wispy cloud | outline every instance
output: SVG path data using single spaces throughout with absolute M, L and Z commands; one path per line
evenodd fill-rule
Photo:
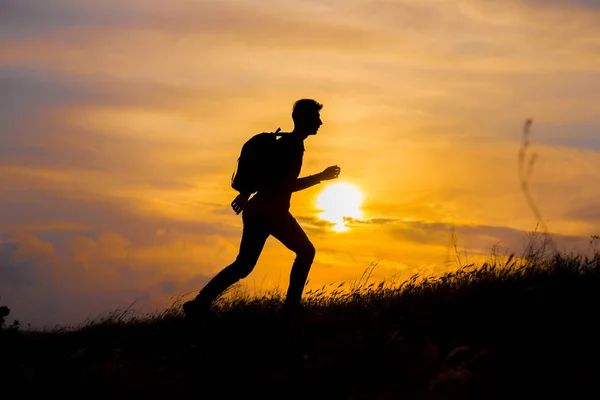
M 117 234 L 104 234 L 96 239 L 81 237 L 75 238 L 71 243 L 70 254 L 60 255 L 50 242 L 39 239 L 32 235 L 26 234 L 0 245 L 0 272 L 3 301 L 8 304 L 24 325 L 31 322 L 34 327 L 74 324 L 82 323 L 86 318 L 104 316 L 118 308 L 122 309 L 135 302 L 140 304 L 133 310 L 150 312 L 169 306 L 175 296 L 201 288 L 208 278 L 205 273 L 207 266 L 198 255 L 194 257 L 194 251 L 202 251 L 202 247 L 190 248 L 182 252 L 181 244 L 175 243 L 154 250 L 133 248 L 127 240 Z M 175 261 L 172 256 L 177 251 L 180 263 L 165 263 L 165 252 L 171 253 L 170 260 Z

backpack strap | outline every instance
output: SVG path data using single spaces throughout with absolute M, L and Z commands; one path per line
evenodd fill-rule
M 281 137 L 289 134 L 291 132 L 281 132 L 281 128 L 277 128 L 277 129 L 273 134 L 277 136 L 281 136 Z
M 236 173 L 238 169 L 239 163 L 239 158 L 238 158 L 235 165 L 234 170 L 232 174 L 231 180 L 231 184 L 233 184 L 234 178 Z

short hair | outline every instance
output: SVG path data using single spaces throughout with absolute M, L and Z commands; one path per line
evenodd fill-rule
M 308 99 L 304 98 L 306 99 L 301 99 L 295 102 L 293 107 L 292 114 L 292 118 L 295 123 L 300 120 L 304 118 L 308 115 L 318 112 L 322 109 L 323 105 L 312 99 Z

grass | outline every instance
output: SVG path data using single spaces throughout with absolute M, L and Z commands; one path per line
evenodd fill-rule
M 402 283 L 368 283 L 369 271 L 356 283 L 314 290 L 305 295 L 305 311 L 291 322 L 280 319 L 279 310 L 282 300 L 280 290 L 257 297 L 241 295 L 222 298 L 216 307 L 214 320 L 194 325 L 183 320 L 178 302 L 160 314 L 135 317 L 126 309 L 82 326 L 45 331 L 4 331 L 0 339 L 0 361 L 5 388 L 44 388 L 46 395 L 56 388 L 59 394 L 93 395 L 102 392 L 152 398 L 192 393 L 202 398 L 227 398 L 235 396 L 284 399 L 292 398 L 389 399 L 504 398 L 508 396 L 543 396 L 565 394 L 574 399 L 585 393 L 592 397 L 600 395 L 597 385 L 600 329 L 596 326 L 600 296 L 600 253 L 590 257 L 560 254 L 545 256 L 538 251 L 521 258 L 512 256 L 494 257 L 482 265 L 469 264 L 437 278 L 416 276 Z

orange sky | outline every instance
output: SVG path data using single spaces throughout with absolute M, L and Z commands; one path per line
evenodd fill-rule
M 538 156 L 531 182 L 534 197 L 560 250 L 586 252 L 591 234 L 600 234 L 600 138 L 600 27 L 600 1 L 367 0 L 287 1 L 232 0 L 159 2 L 155 1 L 3 0 L 0 10 L 0 301 L 24 324 L 70 324 L 137 302 L 148 311 L 164 306 L 170 297 L 194 291 L 236 257 L 242 222 L 228 207 L 235 194 L 228 183 L 242 143 L 254 133 L 276 129 L 291 130 L 291 106 L 296 99 L 309 96 L 324 104 L 321 131 L 306 141 L 303 175 L 315 173 L 334 163 L 342 167 L 341 181 L 356 185 L 363 191 L 362 218 L 338 233 L 317 216 L 316 198 L 326 184 L 293 195 L 292 209 L 318 250 L 309 279 L 312 286 L 357 279 L 371 262 L 380 260 L 373 279 L 409 276 L 418 271 L 439 272 L 455 267 L 451 245 L 453 226 L 461 249 L 473 257 L 489 254 L 494 243 L 519 254 L 536 222 L 518 185 L 517 158 L 524 119 L 533 117 L 532 149 Z M 244 282 L 251 289 L 286 288 L 293 254 L 271 238 L 255 270 Z

